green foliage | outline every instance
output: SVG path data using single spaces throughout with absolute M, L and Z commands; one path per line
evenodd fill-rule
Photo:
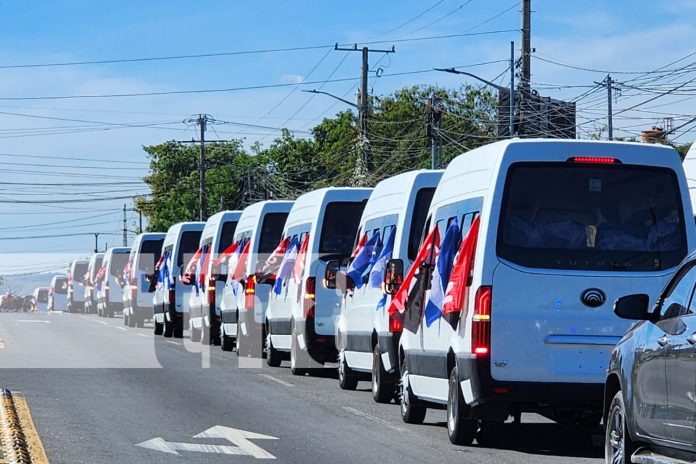
M 249 204 L 265 199 L 295 198 L 303 193 L 320 187 L 350 185 L 355 181 L 355 169 L 360 152 L 358 122 L 354 112 L 346 110 L 322 121 L 312 129 L 310 138 L 297 138 L 285 129 L 267 148 L 256 143 L 246 150 L 242 139 L 206 145 L 206 194 L 209 214 L 221 209 L 242 209 Z M 431 115 L 431 95 L 437 94 L 437 108 L 442 114 L 439 136 L 442 146 L 442 166 L 461 153 L 495 139 L 497 97 L 486 89 L 467 87 L 451 90 L 429 86 L 413 86 L 382 97 L 373 97 L 368 122 L 368 146 L 372 161 L 363 180 L 367 185 L 374 185 L 381 180 L 402 172 L 431 166 L 431 144 L 428 131 Z M 150 159 L 150 174 L 144 179 L 151 189 L 151 198 L 138 201 L 136 205 L 149 219 L 149 229 L 163 231 L 176 222 L 197 219 L 199 207 L 198 190 L 198 168 L 199 146 L 172 142 L 144 147 Z

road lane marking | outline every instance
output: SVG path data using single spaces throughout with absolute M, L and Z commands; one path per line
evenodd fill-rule
M 123 327 L 117 326 L 117 329 L 124 331 L 127 331 L 127 329 Z
M 149 336 L 145 334 L 141 333 L 138 333 L 136 334 L 142 337 L 149 338 Z
M 181 343 L 174 341 L 169 340 L 165 340 L 165 342 L 176 345 L 181 345 Z
M 289 387 L 293 387 L 294 385 L 281 379 L 275 377 L 269 374 L 268 374 L 260 373 L 262 374 L 258 374 L 258 375 L 275 382 L 282 385 Z
M 34 424 L 26 399 L 20 396 L 14 395 L 14 401 L 17 412 L 28 446 L 31 457 L 31 462 L 35 464 L 48 464 L 49 462 L 42 442 Z
M 5 343 L 1 338 L 0 340 L 0 349 L 4 349 L 5 347 Z
M 51 321 L 45 320 L 29 320 L 23 319 L 16 322 L 21 323 L 43 323 L 50 324 Z
M 180 455 L 179 451 L 183 451 L 207 453 L 248 456 L 258 459 L 276 459 L 276 457 L 257 445 L 251 442 L 251 440 L 276 440 L 279 438 L 222 426 L 215 426 L 207 430 L 194 436 L 193 438 L 210 438 L 225 439 L 233 445 L 218 445 L 193 443 L 171 442 L 167 441 L 161 437 L 157 437 L 134 445 L 143 448 L 176 455 Z
M 366 413 L 354 408 L 346 406 L 343 406 L 342 409 L 355 415 L 369 420 L 389 428 L 396 431 L 403 432 L 403 429 L 394 425 L 388 421 Z

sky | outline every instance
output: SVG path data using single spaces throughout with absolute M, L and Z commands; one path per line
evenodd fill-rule
M 149 191 L 141 181 L 149 166 L 142 146 L 173 140 L 189 140 L 196 137 L 195 128 L 182 122 L 196 113 L 208 113 L 221 122 L 208 128 L 212 138 L 245 137 L 247 145 L 257 141 L 268 144 L 283 126 L 303 136 L 316 122 L 348 107 L 323 95 L 310 95 L 300 90 L 317 88 L 351 100 L 357 88 L 361 54 L 332 50 L 332 44 L 370 43 L 371 48 L 396 48 L 394 55 L 371 54 L 370 93 L 387 94 L 407 85 L 434 84 L 451 87 L 476 82 L 466 77 L 436 72 L 432 68 L 457 66 L 507 86 L 510 40 L 519 48 L 520 6 L 515 0 L 288 1 L 157 1 L 40 0 L 33 2 L 6 2 L 0 21 L 0 175 L 0 275 L 65 268 L 69 259 L 90 255 L 94 248 L 94 232 L 100 232 L 99 246 L 121 245 L 122 205 L 132 208 L 132 197 Z M 677 0 L 661 3 L 641 0 L 587 1 L 532 0 L 532 85 L 546 96 L 568 100 L 593 91 L 577 102 L 583 138 L 606 125 L 606 94 L 593 86 L 610 72 L 615 80 L 627 83 L 614 99 L 616 136 L 632 136 L 672 115 L 676 126 L 696 115 L 696 85 L 687 85 L 667 96 L 660 93 L 696 77 L 694 67 L 651 83 L 644 74 L 683 59 L 666 69 L 678 68 L 696 62 L 696 57 L 681 59 L 696 51 L 696 0 Z M 677 142 L 690 143 L 696 136 L 693 131 L 676 132 Z M 219 56 L 154 60 L 149 58 L 223 53 Z M 127 228 L 136 230 L 137 214 L 127 211 Z M 229 89 L 206 93 L 176 93 L 181 91 Z M 638 111 L 622 111 L 637 104 Z M 132 94 L 161 93 L 147 97 Z

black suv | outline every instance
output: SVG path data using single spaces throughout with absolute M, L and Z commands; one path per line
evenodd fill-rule
M 605 445 L 606 462 L 618 464 L 633 462 L 696 462 L 696 294 L 696 253 L 692 253 L 678 268 L 653 308 L 649 308 L 649 296 L 644 294 L 624 296 L 615 302 L 614 311 L 619 317 L 638 321 L 616 346 L 611 355 L 605 388 L 604 422 L 606 426 Z

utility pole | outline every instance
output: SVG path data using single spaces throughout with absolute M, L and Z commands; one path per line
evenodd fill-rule
M 529 90 L 531 79 L 531 0 L 522 0 L 522 9 L 521 48 L 520 86 L 525 90 Z
M 198 123 L 200 130 L 200 141 L 199 164 L 199 220 L 204 222 L 207 218 L 207 210 L 206 206 L 205 183 L 205 135 L 207 119 L 207 115 L 199 114 Z
M 94 252 L 97 253 L 99 252 L 98 247 L 98 238 L 100 234 L 98 233 L 94 233 L 95 239 L 95 247 Z
M 127 208 L 127 206 L 124 202 L 123 209 L 123 228 L 122 233 L 123 247 L 127 246 L 127 218 L 126 214 Z
M 604 80 L 600 82 L 595 82 L 595 84 L 605 86 L 607 89 L 607 122 L 608 140 L 613 140 L 613 84 L 617 82 L 611 78 L 609 73 Z
M 438 150 L 440 147 L 439 133 L 441 122 L 441 117 L 442 113 L 439 107 L 439 100 L 437 94 L 433 93 L 431 96 L 430 107 L 430 119 L 428 127 L 428 135 L 431 141 L 431 169 L 437 169 L 442 166 L 438 156 Z
M 515 58 L 514 41 L 511 41 L 510 44 L 510 78 L 509 101 L 509 134 L 510 138 L 515 137 L 515 92 L 514 83 L 515 85 Z
M 367 47 L 358 48 L 356 43 L 353 48 L 341 48 L 336 43 L 334 49 L 338 51 L 360 51 L 362 55 L 361 82 L 358 106 L 359 113 L 360 155 L 356 168 L 355 179 L 356 177 L 356 185 L 361 185 L 371 166 L 371 154 L 369 146 L 368 129 L 369 106 L 368 87 L 369 57 L 369 53 L 396 53 L 393 45 L 391 49 L 380 50 L 378 49 L 371 49 Z
M 142 211 L 138 210 L 139 218 L 139 234 L 142 233 L 143 233 L 143 228 L 142 215 Z

